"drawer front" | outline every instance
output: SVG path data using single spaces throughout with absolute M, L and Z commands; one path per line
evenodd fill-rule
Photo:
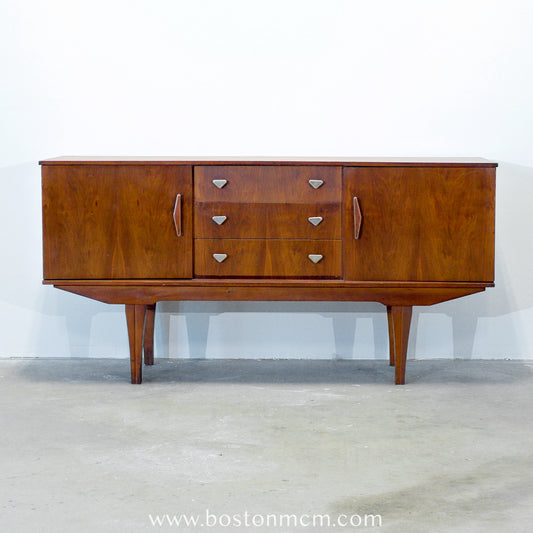
M 194 216 L 195 234 L 196 238 L 225 238 L 280 239 L 323 239 L 330 240 L 341 239 L 341 209 L 339 204 L 326 203 L 310 204 L 276 204 L 224 203 L 220 204 L 214 203 L 196 203 Z
M 213 166 L 194 166 L 194 188 L 195 202 L 226 202 L 233 203 L 238 202 L 259 203 L 293 203 L 300 204 L 333 203 L 341 201 L 341 167 L 319 166 L 271 166 L 267 165 L 247 166 L 231 166 L 217 165 Z
M 195 277 L 280 277 L 303 278 L 338 278 L 342 276 L 342 250 L 341 241 L 285 240 L 231 239 L 195 239 Z

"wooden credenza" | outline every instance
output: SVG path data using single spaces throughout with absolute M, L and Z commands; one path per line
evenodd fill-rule
M 496 163 L 481 159 L 362 159 L 224 160 L 161 158 L 94 158 L 62 157 L 41 161 L 42 173 L 44 283 L 103 302 L 125 304 L 129 338 L 132 383 L 142 383 L 142 362 L 153 365 L 153 333 L 156 302 L 165 300 L 376 301 L 386 305 L 389 326 L 390 364 L 395 366 L 395 384 L 405 384 L 405 369 L 412 305 L 429 305 L 479 292 L 494 285 L 494 220 Z

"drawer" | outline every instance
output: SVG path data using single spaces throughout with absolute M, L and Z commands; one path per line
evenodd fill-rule
M 305 203 L 309 204 L 341 202 L 341 179 L 342 171 L 341 167 L 329 166 L 276 166 L 266 165 L 248 166 L 215 165 L 211 166 L 194 166 L 194 193 L 196 201 L 205 202 L 226 202 L 233 203 L 238 202 L 261 203 Z
M 194 210 L 195 238 L 241 238 L 264 239 L 340 239 L 342 232 L 340 204 L 332 203 L 304 204 L 281 204 L 217 203 L 196 203 Z
M 302 278 L 339 278 L 342 274 L 342 250 L 341 241 L 283 240 L 236 239 L 195 239 L 195 277 L 279 277 Z

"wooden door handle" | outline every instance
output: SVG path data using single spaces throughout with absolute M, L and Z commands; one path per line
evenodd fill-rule
M 354 238 L 359 239 L 360 232 L 362 223 L 362 215 L 358 199 L 357 197 L 353 197 L 353 205 L 354 227 Z
M 182 208 L 181 203 L 182 203 L 181 198 L 181 194 L 177 194 L 174 207 L 173 213 L 173 217 L 175 229 L 177 237 L 181 237 L 182 231 L 182 226 L 181 221 L 182 217 L 181 212 Z

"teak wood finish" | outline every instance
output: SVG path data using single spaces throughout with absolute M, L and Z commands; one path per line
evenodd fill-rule
M 153 337 L 156 302 L 165 300 L 376 301 L 386 305 L 389 328 L 390 364 L 395 367 L 395 383 L 404 384 L 412 306 L 433 304 L 479 292 L 494 285 L 494 213 L 496 164 L 482 159 L 299 159 L 285 160 L 255 159 L 97 158 L 63 157 L 42 161 L 44 283 L 103 302 L 125 304 L 129 339 L 132 384 L 142 382 L 142 363 L 154 364 Z
M 42 170 L 43 193 L 44 279 L 129 279 L 192 278 L 192 168 L 187 166 L 134 165 L 130 166 L 110 165 L 46 166 Z M 177 238 L 172 216 L 178 194 L 181 194 L 181 214 L 182 236 Z

